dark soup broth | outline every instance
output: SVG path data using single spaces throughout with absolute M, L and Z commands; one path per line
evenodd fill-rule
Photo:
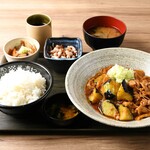
M 108 27 L 96 26 L 98 27 L 94 27 L 90 29 L 89 29 L 88 33 L 92 35 L 93 36 L 101 38 L 112 38 L 117 37 L 121 35 L 121 32 L 117 29 L 112 27 Z

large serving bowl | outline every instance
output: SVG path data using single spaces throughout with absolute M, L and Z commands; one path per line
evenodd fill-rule
M 12 70 L 17 70 L 19 68 L 23 68 L 21 69 L 36 73 L 40 73 L 42 77 L 46 79 L 46 90 L 42 96 L 36 100 L 30 103 L 29 103 L 22 105 L 9 106 L 9 105 L 0 104 L 0 110 L 5 113 L 7 114 L 14 115 L 20 115 L 24 114 L 24 115 L 28 114 L 32 114 L 36 113 L 41 106 L 45 98 L 46 98 L 50 91 L 52 87 L 52 77 L 50 72 L 43 66 L 37 63 L 28 61 L 15 61 L 13 62 L 9 62 L 0 66 L 0 79 L 7 73 L 8 73 Z M 10 83 L 6 83 L 6 86 L 9 86 Z M 15 81 L 18 79 L 16 78 L 12 79 Z
M 127 28 L 124 22 L 118 19 L 111 16 L 93 16 L 95 17 L 88 18 L 88 19 L 84 21 L 83 26 L 83 32 L 84 38 L 87 44 L 94 50 L 100 49 L 102 48 L 115 47 L 119 47 L 122 43 L 124 39 L 126 32 Z M 90 33 L 89 32 L 90 28 L 91 29 L 95 27 L 108 27 L 117 29 L 120 33 L 120 35 L 115 37 L 108 38 L 104 37 L 106 38 L 95 36 L 94 36 Z M 105 33 L 107 31 L 105 29 L 105 32 L 103 31 L 102 33 Z
M 87 116 L 96 121 L 109 125 L 119 127 L 133 128 L 137 127 L 141 127 L 150 126 L 150 117 L 148 118 L 143 119 L 139 121 L 119 121 L 111 119 L 102 115 L 98 112 L 94 110 L 92 106 L 89 103 L 86 98 L 84 90 L 86 84 L 89 78 L 96 74 L 101 68 L 116 64 L 135 69 L 141 69 L 145 71 L 146 75 L 150 75 L 150 54 L 148 53 L 133 49 L 125 48 L 107 48 L 91 52 L 83 56 L 72 65 L 68 71 L 66 76 L 65 83 L 66 91 L 70 99 L 75 106 L 83 113 Z
M 14 61 L 36 61 L 39 56 L 40 49 L 40 45 L 38 41 L 30 37 L 19 37 L 21 38 L 16 38 L 12 39 L 7 42 L 6 43 L 3 48 L 3 51 L 7 61 L 9 62 Z M 23 43 L 24 42 L 26 47 L 29 47 L 34 46 L 36 49 L 37 50 L 33 53 L 29 55 L 25 56 L 18 57 L 10 55 L 9 53 L 10 49 L 14 49 L 14 48 L 19 46 L 23 40 Z

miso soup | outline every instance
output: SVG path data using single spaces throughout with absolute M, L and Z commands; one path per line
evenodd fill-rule
M 88 33 L 96 37 L 103 38 L 112 38 L 117 37 L 121 35 L 121 32 L 115 28 L 111 27 L 107 27 L 97 26 L 98 27 L 94 27 L 90 29 L 89 29 Z

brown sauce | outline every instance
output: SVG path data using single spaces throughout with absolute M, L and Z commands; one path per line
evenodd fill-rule
M 111 27 L 107 27 L 97 26 L 99 27 L 94 27 L 89 30 L 88 33 L 92 35 L 93 36 L 100 38 L 112 38 L 117 37 L 121 35 L 121 33 L 118 29 Z

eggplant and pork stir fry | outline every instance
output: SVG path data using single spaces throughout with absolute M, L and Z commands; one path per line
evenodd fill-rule
M 150 77 L 145 75 L 145 72 L 142 70 L 135 70 L 126 68 L 122 66 L 120 66 L 116 64 L 116 65 L 103 68 L 97 73 L 87 81 L 87 83 L 85 87 L 85 92 L 87 99 L 93 107 L 95 109 L 101 113 L 102 114 L 113 119 L 123 121 L 140 120 L 144 118 L 150 117 Z

